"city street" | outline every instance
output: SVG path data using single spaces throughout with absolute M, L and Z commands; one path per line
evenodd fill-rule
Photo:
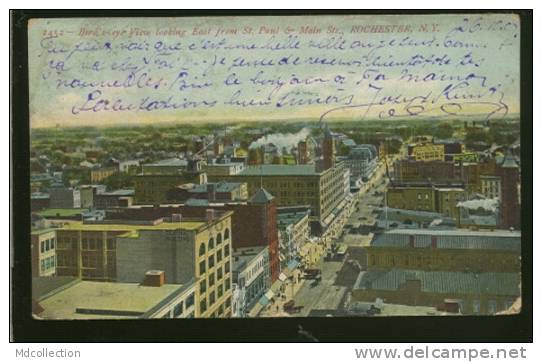
M 343 267 L 343 262 L 332 261 L 328 262 L 322 261 L 314 267 L 322 270 L 322 281 L 316 284 L 311 280 L 306 280 L 297 294 L 294 299 L 295 305 L 304 306 L 300 313 L 294 316 L 306 316 L 314 309 L 338 309 L 341 302 L 348 288 L 343 286 L 336 286 L 334 285 L 338 272 Z
M 259 315 L 264 317 L 308 316 L 312 310 L 336 310 L 344 307 L 341 303 L 348 299 L 348 295 L 359 273 L 359 267 L 351 263 L 350 259 L 359 261 L 363 259 L 363 249 L 350 250 L 357 254 L 348 256 L 342 261 L 323 261 L 324 252 L 322 249 L 322 257 L 312 268 L 321 269 L 322 280 L 317 283 L 312 280 L 303 280 L 299 283 L 285 285 L 284 298 L 278 298 Z M 388 184 L 388 180 L 385 170 L 385 164 L 381 163 L 373 176 L 365 188 L 355 195 L 356 199 L 354 210 L 348 219 L 347 224 L 354 228 L 372 227 L 376 221 L 376 215 L 372 211 L 384 205 L 384 193 Z M 372 238 L 372 233 L 350 233 L 346 230 L 336 242 L 351 246 L 368 246 Z M 288 313 L 283 310 L 283 305 L 293 299 L 294 305 L 302 308 L 296 313 Z M 392 163 L 396 157 L 388 162 Z M 363 268 L 365 263 L 361 262 Z M 391 165 L 389 166 L 392 173 Z

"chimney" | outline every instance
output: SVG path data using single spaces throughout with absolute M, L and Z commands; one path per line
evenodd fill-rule
M 165 272 L 160 270 L 150 270 L 145 273 L 145 278 L 143 282 L 143 285 L 147 286 L 156 287 L 160 287 L 164 285 L 165 281 Z
M 413 235 L 409 235 L 409 246 L 410 248 L 414 248 L 415 242 L 415 236 Z
M 436 249 L 437 247 L 437 237 L 434 235 L 432 235 L 431 238 L 431 247 L 432 249 Z
M 213 209 L 206 209 L 206 219 L 207 223 L 212 223 L 214 221 L 215 217 L 215 210 Z

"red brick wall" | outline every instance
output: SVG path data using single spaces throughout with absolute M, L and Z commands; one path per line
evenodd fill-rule
M 520 229 L 520 210 L 518 190 L 519 174 L 519 170 L 516 168 L 500 168 L 499 173 L 501 177 L 501 227 L 506 228 L 512 227 L 516 229 Z

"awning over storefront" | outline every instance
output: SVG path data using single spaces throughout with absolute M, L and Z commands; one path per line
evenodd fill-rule
M 266 298 L 270 300 L 271 299 L 274 297 L 275 293 L 272 289 L 271 289 L 267 291 L 264 295 Z
M 298 261 L 294 259 L 289 262 L 287 267 L 289 267 L 287 268 L 291 270 L 289 271 L 293 271 L 299 264 L 299 262 Z
M 262 304 L 260 305 L 265 306 L 269 304 L 270 302 L 270 300 L 265 296 L 267 295 L 263 295 L 259 300 L 259 304 Z
M 273 296 L 279 291 L 281 286 L 282 286 L 282 281 L 278 280 L 274 282 L 271 287 L 271 291 L 273 292 Z

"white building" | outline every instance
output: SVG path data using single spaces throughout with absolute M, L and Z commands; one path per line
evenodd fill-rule
M 365 182 L 372 177 L 378 166 L 378 153 L 376 147 L 370 144 L 358 145 L 352 148 L 348 156 L 339 157 L 337 158 L 345 162 L 345 166 L 350 170 L 350 179 L 353 184 L 359 183 L 358 180 L 360 179 Z
M 233 281 L 232 294 L 232 317 L 243 317 L 247 316 L 250 310 L 258 301 L 265 292 L 269 289 L 270 285 L 269 255 L 268 248 L 264 246 L 248 247 L 235 249 L 232 256 L 233 261 L 232 276 Z

